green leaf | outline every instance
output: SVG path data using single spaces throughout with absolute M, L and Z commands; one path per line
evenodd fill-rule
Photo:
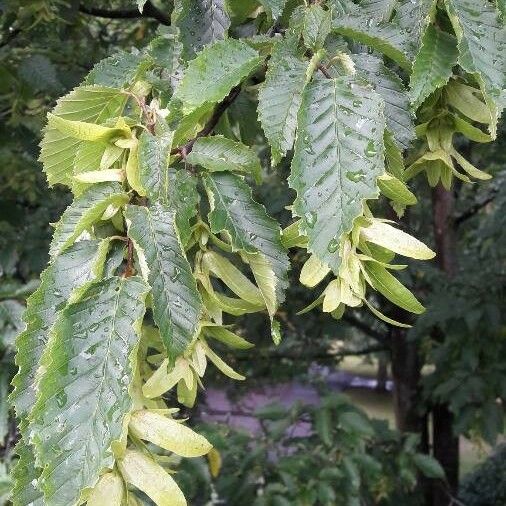
M 56 128 L 60 133 L 69 135 L 79 140 L 95 142 L 100 141 L 106 141 L 122 135 L 125 133 L 125 129 L 121 128 L 112 128 L 87 122 L 77 121 L 71 121 L 49 113 L 48 116 L 48 128 Z
M 402 308 L 413 313 L 418 314 L 424 313 L 425 309 L 412 293 L 390 273 L 383 267 L 377 263 L 373 262 L 365 262 L 365 269 L 369 278 L 372 287 L 383 295 L 393 303 Z
M 84 84 L 89 85 L 97 85 L 115 88 L 122 88 L 133 85 L 145 72 L 150 65 L 149 61 L 144 55 L 131 53 L 124 51 L 119 52 L 98 62 L 89 73 L 84 80 Z
M 362 13 L 366 16 L 368 16 L 375 20 L 379 22 L 383 21 L 385 22 L 390 20 L 395 7 L 397 3 L 397 0 L 363 0 L 360 4 L 360 8 Z
M 183 103 L 183 112 L 187 114 L 207 103 L 217 103 L 224 99 L 233 87 L 237 85 L 255 69 L 262 60 L 258 53 L 244 42 L 232 38 L 225 41 L 219 41 L 204 49 L 195 59 L 190 62 L 181 82 L 174 96 Z
M 317 51 L 323 47 L 325 41 L 331 30 L 331 12 L 322 8 L 321 5 L 311 4 L 305 11 L 303 26 L 303 38 L 305 43 L 308 48 L 314 51 Z
M 383 153 L 383 139 L 385 126 L 382 101 L 378 94 L 348 76 L 332 79 L 316 78 L 306 89 L 298 119 L 299 124 L 289 185 L 298 192 L 294 205 L 294 214 L 301 217 L 300 231 L 308 237 L 308 249 L 337 273 L 340 265 L 339 245 L 342 235 L 351 231 L 355 219 L 363 213 L 363 200 L 378 197 L 376 178 L 384 172 Z
M 144 301 L 148 288 L 140 277 L 123 278 L 113 277 L 92 284 L 77 302 L 69 305 L 60 313 L 41 361 L 43 372 L 39 385 L 39 396 L 30 418 L 38 465 L 43 468 L 40 484 L 47 506 L 70 506 L 79 504 L 81 492 L 94 487 L 102 470 L 115 464 L 111 445 L 121 437 L 125 418 L 133 405 L 129 390 L 133 379 L 140 326 L 145 310 Z
M 187 244 L 191 236 L 191 221 L 197 214 L 197 208 L 200 198 L 197 188 L 197 178 L 186 170 L 176 170 L 169 167 L 168 176 L 168 186 L 167 207 L 175 211 L 175 224 L 180 238 L 183 245 Z
M 139 137 L 138 153 L 139 181 L 145 192 L 145 196 L 154 201 L 164 201 L 168 193 L 168 186 L 169 182 L 168 171 L 168 167 L 173 137 L 173 132 L 168 132 L 158 136 L 145 131 Z
M 475 76 L 484 93 L 486 101 L 492 113 L 491 133 L 494 137 L 497 119 L 505 104 L 506 72 L 506 31 L 493 4 L 486 0 L 445 0 L 445 4 L 458 40 L 459 56 L 459 62 L 462 68 Z
M 458 53 L 456 38 L 452 35 L 439 29 L 433 25 L 429 25 L 424 34 L 422 40 L 422 45 L 413 65 L 413 70 L 410 79 L 410 96 L 416 110 L 433 92 L 442 87 L 447 83 L 452 75 L 452 70 L 457 61 Z
M 174 25 L 178 27 L 180 31 L 180 39 L 184 47 L 184 56 L 188 59 L 192 58 L 206 46 L 217 40 L 225 38 L 230 24 L 230 19 L 226 9 L 224 0 L 176 0 L 175 4 L 174 19 Z
M 414 128 L 414 115 L 411 109 L 408 93 L 402 81 L 397 74 L 388 68 L 380 58 L 367 54 L 352 55 L 358 75 L 364 78 L 372 84 L 376 92 L 383 98 L 385 105 L 384 112 L 387 126 L 393 135 L 396 143 L 401 149 L 407 149 L 416 136 Z
M 365 416 L 359 413 L 352 411 L 346 411 L 339 416 L 339 423 L 342 427 L 345 430 L 352 433 L 358 433 L 364 437 L 372 437 L 374 434 L 374 430 L 372 426 L 368 420 Z
M 415 464 L 425 477 L 439 479 L 445 479 L 445 473 L 443 469 L 437 460 L 428 455 L 420 454 L 416 454 L 412 457 Z
M 417 203 L 417 198 L 408 188 L 405 183 L 395 177 L 386 174 L 378 177 L 378 185 L 381 193 L 394 202 L 405 205 L 413 205 Z
M 261 167 L 259 158 L 252 149 L 239 142 L 218 135 L 210 137 L 203 137 L 198 139 L 193 146 L 192 150 L 185 160 L 192 165 L 200 165 L 211 172 L 228 171 L 242 172 L 251 175 L 258 181 L 261 179 Z
M 125 105 L 127 97 L 121 90 L 98 86 L 82 86 L 75 89 L 67 95 L 58 100 L 57 104 L 53 111 L 54 115 L 67 120 L 94 123 L 102 123 L 110 118 L 120 116 Z M 40 159 L 50 185 L 61 183 L 71 187 L 72 181 L 74 160 L 81 143 L 81 141 L 48 125 L 44 130 L 43 139 L 41 143 L 41 150 Z
M 306 73 L 308 66 L 307 61 L 297 55 L 292 43 L 284 39 L 276 44 L 273 50 L 264 82 L 260 87 L 258 99 L 258 113 L 261 124 L 272 150 L 272 161 L 275 166 L 293 145 L 297 124 L 297 114 L 301 103 L 303 90 L 306 83 Z
M 179 32 L 177 28 L 167 27 L 160 36 L 154 38 L 150 43 L 148 49 L 148 53 L 155 64 L 163 68 L 165 72 L 162 77 L 167 78 L 170 82 L 173 91 L 182 77 L 183 68 L 181 58 L 183 50 L 183 46 L 179 39 Z
M 160 204 L 157 204 L 150 208 L 139 206 L 128 206 L 125 212 L 128 228 L 128 235 L 134 242 L 145 277 L 152 287 L 153 309 L 153 316 L 160 330 L 160 335 L 170 357 L 174 358 L 183 353 L 199 332 L 202 304 L 190 266 L 187 260 L 175 227 L 175 212 Z
M 73 202 L 64 212 L 56 227 L 50 247 L 50 255 L 53 257 L 61 253 L 66 249 L 87 229 L 100 219 L 103 214 L 110 205 L 119 207 L 125 204 L 128 200 L 128 196 L 122 189 L 120 184 L 115 182 L 96 184 L 87 189 L 83 194 L 76 198 Z
M 254 345 L 238 335 L 223 327 L 219 326 L 205 326 L 205 333 L 206 335 L 223 343 L 230 347 L 238 349 L 248 349 L 254 346 Z
M 211 209 L 209 220 L 213 233 L 225 232 L 230 239 L 233 250 L 245 252 L 270 314 L 273 315 L 280 303 L 284 301 L 284 292 L 288 285 L 287 273 L 289 268 L 288 256 L 281 242 L 281 231 L 278 223 L 267 214 L 264 207 L 253 200 L 251 194 L 251 190 L 245 181 L 237 176 L 226 173 L 215 173 L 204 177 L 204 183 L 209 197 Z
M 266 10 L 274 20 L 280 17 L 283 12 L 285 6 L 288 0 L 259 0 Z
M 41 470 L 35 468 L 35 461 L 32 447 L 26 444 L 25 438 L 21 438 L 15 448 L 15 452 L 18 456 L 18 460 L 12 471 L 13 484 L 12 497 L 12 502 L 13 506 L 45 506 L 42 493 L 37 487 L 37 480 Z
M 17 417 L 21 419 L 25 418 L 35 402 L 35 376 L 44 347 L 47 342 L 49 331 L 56 319 L 58 312 L 65 307 L 71 297 L 75 297 L 92 280 L 98 278 L 101 274 L 109 241 L 80 241 L 55 258 L 41 276 L 41 282 L 38 288 L 27 300 L 27 307 L 24 317 L 27 327 L 17 338 L 16 343 L 17 352 L 16 363 L 19 369 L 13 381 L 14 390 L 11 396 L 11 401 L 16 410 Z
M 395 8 L 395 14 L 393 21 L 409 34 L 410 41 L 415 53 L 418 52 L 422 36 L 427 26 L 435 16 L 436 10 L 437 0 L 418 0 L 414 2 L 410 0 L 397 0 Z
M 411 69 L 412 49 L 408 33 L 393 23 L 387 23 L 377 24 L 370 18 L 365 17 L 360 11 L 343 17 L 339 17 L 333 20 L 333 28 L 336 33 L 349 37 L 357 42 L 368 45 L 368 46 L 390 58 L 406 70 Z

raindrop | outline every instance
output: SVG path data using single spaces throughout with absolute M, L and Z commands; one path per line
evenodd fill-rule
M 181 270 L 180 272 L 180 270 L 176 265 L 173 270 L 173 272 L 171 276 L 170 275 L 170 280 L 173 282 L 177 281 L 178 277 L 179 278 Z
M 317 219 L 317 214 L 311 211 L 307 211 L 304 216 L 306 223 L 309 228 L 313 228 L 316 223 Z
M 65 391 L 62 390 L 55 396 L 58 407 L 62 408 L 63 407 L 64 407 L 67 402 L 67 396 L 65 392 Z
M 358 182 L 362 181 L 365 177 L 365 176 L 364 172 L 360 170 L 361 171 L 347 171 L 346 176 L 350 181 L 354 182 Z
M 375 145 L 374 141 L 370 140 L 367 145 L 364 151 L 365 155 L 368 157 L 374 157 L 377 153 L 377 149 Z
M 337 238 L 334 237 L 328 244 L 327 248 L 330 254 L 336 252 L 339 246 L 339 242 Z

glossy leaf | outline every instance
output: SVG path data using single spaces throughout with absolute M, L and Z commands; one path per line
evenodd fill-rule
M 102 123 L 110 118 L 120 116 L 126 102 L 126 97 L 121 90 L 99 86 L 82 86 L 75 89 L 67 95 L 61 98 L 54 109 L 53 114 L 66 120 L 94 123 Z M 80 145 L 81 141 L 68 134 L 60 132 L 57 128 L 48 125 L 44 130 L 40 158 L 50 186 L 60 182 L 70 187 L 73 173 L 73 163 Z
M 447 83 L 452 75 L 452 70 L 457 61 L 458 53 L 456 38 L 452 35 L 439 29 L 435 25 L 430 25 L 424 33 L 420 50 L 416 57 L 413 67 L 413 71 L 410 78 L 410 93 L 413 104 L 415 108 L 419 107 L 433 92 L 442 87 Z
M 211 172 L 229 171 L 234 172 L 241 172 L 253 176 L 258 182 L 261 176 L 261 167 L 259 158 L 252 149 L 239 142 L 221 136 L 217 136 L 198 138 L 186 159 L 187 162 L 194 165 L 200 165 Z
M 43 373 L 39 385 L 39 395 L 31 416 L 31 427 L 38 465 L 43 468 L 40 485 L 44 492 L 46 506 L 69 506 L 78 504 L 81 493 L 88 488 L 94 487 L 102 470 L 114 463 L 111 445 L 121 437 L 125 418 L 133 405 L 129 390 L 133 377 L 140 326 L 145 310 L 143 302 L 148 288 L 141 278 L 135 277 L 126 278 L 112 277 L 92 284 L 83 294 L 79 301 L 67 306 L 58 317 L 41 361 Z
M 220 41 L 205 49 L 193 60 L 189 64 L 182 80 L 174 96 L 183 103 L 183 111 L 187 114 L 197 109 L 207 103 L 216 103 L 225 98 L 233 87 L 237 85 L 257 67 L 262 59 L 255 50 L 242 41 L 231 39 Z
M 180 35 L 180 39 L 183 44 L 185 58 L 191 59 L 206 46 L 217 40 L 225 38 L 230 24 L 230 19 L 226 9 L 224 0 L 176 0 L 175 5 L 175 26 L 179 27 Z
M 175 212 L 158 203 L 150 208 L 129 205 L 124 213 L 128 226 L 128 235 L 134 242 L 139 258 L 143 275 L 148 281 L 152 289 L 153 305 L 153 316 L 160 330 L 160 334 L 165 347 L 173 359 L 183 353 L 199 332 L 202 304 L 190 266 L 187 260 L 175 227 Z
M 411 108 L 407 91 L 402 81 L 397 74 L 388 68 L 381 59 L 369 54 L 358 54 L 352 56 L 358 75 L 363 76 L 366 80 L 372 84 L 375 90 L 382 98 L 385 104 L 384 113 L 387 127 L 392 134 L 397 145 L 402 149 L 407 149 L 415 138 L 414 121 L 414 115 Z
M 214 173 L 205 177 L 204 182 L 210 199 L 211 209 L 209 216 L 211 229 L 214 233 L 225 232 L 230 239 L 232 247 L 235 251 L 242 251 L 249 254 L 248 259 L 252 265 L 252 269 L 267 306 L 270 314 L 274 313 L 279 304 L 284 301 L 284 292 L 288 284 L 287 274 L 289 266 L 287 254 L 281 243 L 281 232 L 278 223 L 268 216 L 263 206 L 253 200 L 249 186 L 239 177 L 231 174 L 223 173 Z M 254 261 L 265 262 L 266 270 L 255 269 Z M 272 277 L 264 283 L 260 278 L 263 274 L 270 277 L 272 272 Z
M 299 125 L 289 185 L 298 192 L 294 205 L 294 213 L 302 218 L 299 229 L 308 237 L 308 249 L 337 274 L 340 263 L 339 246 L 342 235 L 351 231 L 355 218 L 361 215 L 364 200 L 377 197 L 378 193 L 376 179 L 383 171 L 383 138 L 385 125 L 381 97 L 369 88 L 358 83 L 351 76 L 332 79 L 317 78 L 307 87 L 299 115 Z
M 258 113 L 260 122 L 271 147 L 273 164 L 276 165 L 287 152 L 293 146 L 297 124 L 297 116 L 301 103 L 303 90 L 306 83 L 306 72 L 308 65 L 304 59 L 298 56 L 293 47 L 293 43 L 284 40 L 277 43 L 270 58 L 265 80 L 259 91 L 259 98 Z
M 54 257 L 62 252 L 70 246 L 81 234 L 99 220 L 108 207 L 112 205 L 118 207 L 124 204 L 128 201 L 128 195 L 122 190 L 121 185 L 115 182 L 96 184 L 87 189 L 84 193 L 74 200 L 70 206 L 66 209 L 56 226 L 52 241 L 50 247 L 50 255 Z

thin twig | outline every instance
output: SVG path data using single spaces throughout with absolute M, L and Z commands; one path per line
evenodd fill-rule
M 94 7 L 90 7 L 80 4 L 79 7 L 79 11 L 85 14 L 97 17 L 112 19 L 132 19 L 147 18 L 154 19 L 165 25 L 169 26 L 171 23 L 170 16 L 158 9 L 148 0 L 144 6 L 142 14 L 138 9 L 127 9 L 111 10 Z

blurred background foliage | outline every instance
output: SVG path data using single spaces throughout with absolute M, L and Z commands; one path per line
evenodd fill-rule
M 298 284 L 298 276 L 306 255 L 296 252 L 292 258 L 291 286 L 281 315 L 285 335 L 280 346 L 272 346 L 265 320 L 256 315 L 243 318 L 241 331 L 257 348 L 227 358 L 249 377 L 245 384 L 232 384 L 216 375 L 213 386 L 225 390 L 231 399 L 238 399 L 249 390 L 290 382 L 313 383 L 320 394 L 319 404 L 307 405 L 304 399 L 290 407 L 279 405 L 258 406 L 246 414 L 260 419 L 260 433 L 204 422 L 191 412 L 193 423 L 200 423 L 219 452 L 207 463 L 203 458 L 183 463 L 177 477 L 195 504 L 304 505 L 308 504 L 381 505 L 422 504 L 419 472 L 427 479 L 442 479 L 441 468 L 424 454 L 430 453 L 429 420 L 433 405 L 447 405 L 453 416 L 453 433 L 461 437 L 462 503 L 470 506 L 506 504 L 504 446 L 481 467 L 476 467 L 504 435 L 504 403 L 506 399 L 506 135 L 503 128 L 494 144 L 458 146 L 475 163 L 495 176 L 489 183 L 455 185 L 456 209 L 452 228 L 457 244 L 458 274 L 450 280 L 432 263 L 414 262 L 402 279 L 424 301 L 428 309 L 407 333 L 388 327 L 363 310 L 348 312 L 340 323 L 317 311 L 299 316 L 295 314 L 319 296 Z M 133 2 L 50 1 L 0 0 L 0 479 L 0 505 L 8 502 L 9 484 L 8 472 L 17 435 L 6 399 L 13 372 L 13 339 L 22 327 L 20 318 L 26 297 L 34 290 L 45 262 L 52 225 L 70 200 L 63 188 L 48 189 L 37 158 L 39 142 L 46 115 L 59 97 L 77 85 L 97 61 L 120 50 L 135 51 L 145 45 L 160 26 L 169 23 L 171 2 L 147 3 L 142 16 Z M 218 125 L 223 132 L 239 128 L 265 161 L 264 183 L 256 190 L 257 198 L 286 226 L 291 214 L 286 208 L 294 199 L 286 183 L 288 164 L 270 170 L 266 144 L 253 112 L 254 89 L 250 99 L 243 93 Z M 434 244 L 430 189 L 422 179 L 413 183 L 420 202 L 403 219 L 404 226 L 425 243 Z M 412 383 L 419 430 L 412 434 L 415 423 L 404 427 L 392 400 L 390 363 L 393 359 L 394 380 Z M 399 342 L 416 351 L 416 361 L 410 379 L 395 374 Z M 333 385 L 328 378 L 337 371 L 346 372 L 347 384 Z M 289 429 L 310 424 L 303 437 L 294 437 Z M 379 201 L 374 205 L 388 217 L 393 215 L 386 202 Z M 394 309 L 384 300 L 376 302 L 389 315 Z M 348 387 L 349 398 L 330 392 Z M 309 374 L 317 363 L 324 375 Z M 396 419 L 404 433 L 395 430 Z

